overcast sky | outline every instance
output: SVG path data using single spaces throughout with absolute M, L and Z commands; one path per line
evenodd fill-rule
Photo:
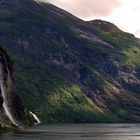
M 100 19 L 106 20 L 112 22 L 125 31 L 135 34 L 138 37 L 140 37 L 140 0 L 41 0 L 44 1 L 49 2 L 68 11 L 76 16 L 81 18 L 85 20 Z

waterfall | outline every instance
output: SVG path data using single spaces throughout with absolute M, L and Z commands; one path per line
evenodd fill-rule
M 40 124 L 41 122 L 37 116 L 37 115 L 30 111 L 30 113 L 34 118 L 34 119 L 38 122 L 34 124 Z
M 9 119 L 14 125 L 18 126 L 13 117 L 10 111 L 10 110 L 7 99 L 7 90 L 8 90 L 5 84 L 7 84 L 4 80 L 4 76 L 3 65 L 4 64 L 0 63 L 0 81 L 1 93 L 3 100 L 3 106 L 5 113 Z M 8 71 L 8 75 L 9 77 L 9 73 Z

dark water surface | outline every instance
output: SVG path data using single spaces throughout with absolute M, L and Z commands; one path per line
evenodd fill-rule
M 67 124 L 51 125 L 45 124 L 47 125 L 40 125 L 35 128 L 30 129 L 25 131 L 16 132 L 0 133 L 0 140 L 140 140 L 140 124 Z

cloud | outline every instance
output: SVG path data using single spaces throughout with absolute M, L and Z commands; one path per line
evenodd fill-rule
M 87 20 L 97 19 L 98 18 L 100 19 L 109 21 L 115 24 L 120 28 L 125 31 L 128 32 L 135 34 L 138 37 L 140 37 L 140 20 L 139 16 L 140 10 L 140 0 L 42 0 L 40 1 L 49 2 L 75 15 L 80 18 Z
M 90 17 L 96 16 L 94 17 L 101 16 L 106 16 L 112 13 L 112 12 L 114 8 L 119 6 L 119 4 L 118 0 L 41 0 L 44 1 L 49 2 L 58 6 L 70 12 L 79 17 L 87 19 L 85 18 Z
M 139 29 L 134 32 L 134 34 L 137 36 L 135 37 L 139 37 L 140 39 L 140 27 Z

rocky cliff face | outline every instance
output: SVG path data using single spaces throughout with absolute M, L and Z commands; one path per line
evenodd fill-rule
M 140 122 L 140 66 L 140 40 L 133 35 L 122 31 L 117 27 L 111 23 L 100 20 L 96 20 L 87 22 L 83 21 L 60 9 L 52 5 L 44 3 L 38 3 L 32 0 L 15 0 L 11 1 L 5 0 L 0 2 L 0 41 L 7 46 L 8 50 L 12 53 L 16 60 L 14 73 L 16 77 L 16 82 L 17 92 L 24 101 L 25 105 L 31 110 L 36 112 L 44 122 L 124 122 Z
M 25 111 L 21 101 L 17 95 L 15 93 L 15 87 L 13 79 L 13 74 L 12 63 L 5 51 L 1 48 L 0 53 L 0 129 L 2 128 L 6 128 L 8 129 L 16 127 L 21 128 L 29 126 L 29 123 L 31 126 L 32 122 L 29 120 L 28 116 L 29 117 L 27 110 L 25 114 Z

